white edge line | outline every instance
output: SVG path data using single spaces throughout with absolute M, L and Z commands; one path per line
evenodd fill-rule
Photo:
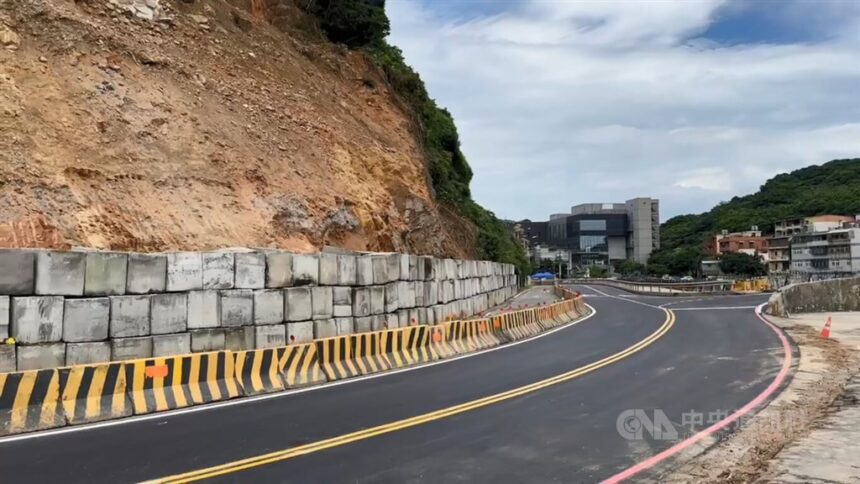
M 126 417 L 120 419 L 81 425 L 52 429 L 31 433 L 0 438 L 0 445 L 15 442 L 26 440 L 52 437 L 68 433 L 79 432 L 158 419 L 165 419 L 176 416 L 237 405 L 242 405 L 275 398 L 281 398 L 297 394 L 325 389 L 358 382 L 426 368 L 509 348 L 536 340 L 576 325 L 585 321 L 597 314 L 597 309 L 586 303 L 587 307 L 591 309 L 591 313 L 584 317 L 526 339 L 471 353 L 429 363 L 368 375 L 336 381 L 318 385 L 255 396 L 239 398 L 221 402 L 215 402 L 187 408 L 171 410 L 144 415 Z

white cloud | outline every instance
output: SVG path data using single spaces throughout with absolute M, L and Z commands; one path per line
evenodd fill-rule
M 856 8 L 847 9 L 838 2 L 815 2 L 815 22 L 830 22 L 829 37 L 816 43 L 727 45 L 689 38 L 703 32 L 727 6 L 724 1 L 650 2 L 534 0 L 511 4 L 514 11 L 457 21 L 447 20 L 428 8 L 453 8 L 451 2 L 423 4 L 416 0 L 394 0 L 386 5 L 392 22 L 392 41 L 427 82 L 429 93 L 452 112 L 459 128 L 463 149 L 476 175 L 472 184 L 474 198 L 502 217 L 544 219 L 579 202 L 622 200 L 636 196 L 661 197 L 664 216 L 704 210 L 733 195 L 752 192 L 771 175 L 835 158 L 860 156 L 860 103 L 854 93 L 860 79 L 860 38 L 847 26 L 858 25 Z M 837 15 L 844 17 L 841 30 L 832 23 Z M 785 14 L 801 18 L 796 8 Z

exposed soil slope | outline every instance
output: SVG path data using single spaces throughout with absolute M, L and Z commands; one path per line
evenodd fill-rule
M 0 215 L 0 247 L 62 247 L 77 245 L 126 250 L 204 249 L 221 246 L 272 246 L 305 251 L 328 244 L 356 249 L 389 250 L 466 257 L 473 253 L 471 226 L 440 210 L 433 200 L 423 157 L 411 122 L 388 89 L 378 69 L 362 56 L 321 40 L 298 9 L 289 4 L 214 0 L 183 3 L 160 0 L 160 19 L 141 19 L 107 0 L 15 0 L 0 3 Z

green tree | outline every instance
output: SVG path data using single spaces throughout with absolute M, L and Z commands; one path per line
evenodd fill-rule
M 743 253 L 726 253 L 720 259 L 720 269 L 726 274 L 740 275 L 754 277 L 766 274 L 766 268 L 759 257 Z
M 699 266 L 702 258 L 701 249 L 695 246 L 692 247 L 684 246 L 669 250 L 663 249 L 653 252 L 649 258 L 648 269 L 653 271 L 652 265 L 655 265 L 662 269 L 666 269 L 664 273 L 678 276 L 699 274 Z
M 646 269 L 645 265 L 630 259 L 625 260 L 621 261 L 614 264 L 615 269 L 619 274 L 626 275 L 640 275 L 646 273 Z
M 384 0 L 313 0 L 309 5 L 309 10 L 317 17 L 320 27 L 330 40 L 347 45 L 351 48 L 363 47 L 372 43 L 382 41 L 388 34 L 390 30 L 389 22 L 384 9 Z
M 596 265 L 590 265 L 589 268 L 589 277 L 596 278 L 603 278 L 607 277 L 608 273 L 608 268 L 604 266 Z

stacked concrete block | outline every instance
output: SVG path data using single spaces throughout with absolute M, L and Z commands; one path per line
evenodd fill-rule
M 292 286 L 310 285 L 314 285 L 318 283 L 319 279 L 319 257 L 315 254 L 294 254 L 292 257 Z
M 401 281 L 389 283 L 385 286 L 384 297 L 384 311 L 387 313 L 392 313 L 397 311 L 400 307 L 398 286 L 404 282 Z
M 134 359 L 147 358 L 152 357 L 152 339 L 149 335 L 142 337 L 116 338 L 110 341 L 111 345 L 111 361 L 118 361 Z
M 230 252 L 210 252 L 202 254 L 202 288 L 210 290 L 229 289 L 234 288 L 234 274 L 235 262 L 234 253 Z
M 17 370 L 17 350 L 15 345 L 7 345 L 0 342 L 0 373 L 13 372 Z
M 220 291 L 221 303 L 221 317 L 220 326 L 225 327 L 234 327 L 252 325 L 254 321 L 254 292 L 246 289 L 236 289 Z
M 23 345 L 17 347 L 17 371 L 22 371 L 61 367 L 65 365 L 66 343 L 49 343 L 51 344 L 31 345 L 33 346 Z
M 410 280 L 410 269 L 409 265 L 410 259 L 410 255 L 406 254 L 399 254 L 398 259 L 398 280 L 405 281 Z
M 340 318 L 334 318 L 334 322 L 336 327 L 336 331 L 338 336 L 353 334 L 354 330 L 354 319 L 351 317 L 344 317 Z
M 268 325 L 284 323 L 284 290 L 272 289 L 270 290 L 259 290 L 253 292 L 253 319 L 255 325 Z
M 221 323 L 221 297 L 219 291 L 215 290 L 188 291 L 187 310 L 187 325 L 188 329 L 198 329 L 218 327 Z
M 362 255 L 356 257 L 356 285 L 363 286 L 369 286 L 374 284 L 373 256 L 369 255 Z
M 35 293 L 36 257 L 36 252 L 20 250 L 0 249 L 0 294 L 13 296 L 22 295 L 31 295 Z
M 60 342 L 63 334 L 63 320 L 64 298 L 59 296 L 36 296 L 32 297 L 11 297 L 11 309 L 10 332 L 12 337 L 20 344 L 34 344 Z
M 384 314 L 377 314 L 370 317 L 370 327 L 371 331 L 381 331 L 385 329 L 390 329 L 387 316 Z
M 334 319 L 321 319 L 313 321 L 313 325 L 314 339 L 326 338 L 331 337 L 337 336 L 337 327 Z
M 127 296 L 112 296 L 109 298 L 110 302 L 110 313 L 109 334 L 111 338 L 122 338 L 129 337 L 146 336 L 150 334 L 150 297 L 145 295 L 129 295 Z
M 391 319 L 394 319 L 396 317 L 397 322 L 397 327 L 407 327 L 410 325 L 409 314 L 409 309 L 399 309 L 394 316 L 393 314 Z
M 286 333 L 286 324 L 273 324 L 271 325 L 263 325 L 255 327 L 255 348 L 270 348 L 284 346 L 287 344 Z
M 169 292 L 178 292 L 183 291 L 198 290 L 203 288 L 203 277 L 202 254 L 198 252 L 180 252 L 167 254 L 167 279 L 166 290 Z
M 255 346 L 256 332 L 254 326 L 244 326 L 240 327 L 225 328 L 222 330 L 224 337 L 223 339 L 224 343 L 223 349 L 234 351 L 252 350 Z M 217 335 L 210 335 L 212 344 L 220 341 Z
M 84 287 L 86 259 L 86 254 L 78 252 L 40 251 L 36 253 L 35 294 L 40 295 L 58 295 L 79 296 L 83 295 Z
M 95 252 L 86 253 L 84 289 L 84 294 L 90 296 L 120 295 L 125 293 L 127 280 L 128 253 Z
M 353 317 L 353 300 L 352 296 L 353 290 L 351 287 L 345 287 L 339 286 L 332 288 L 333 292 L 333 313 L 334 317 Z
M 128 255 L 126 293 L 131 294 L 143 294 L 164 292 L 166 290 L 167 278 L 167 255 L 161 254 L 144 254 L 132 253 Z
M 234 287 L 238 289 L 258 289 L 266 287 L 266 255 L 262 253 L 252 252 L 240 252 L 234 254 L 235 264 L 235 278 Z
M 340 286 L 352 286 L 357 285 L 357 271 L 358 257 L 350 254 L 339 254 L 337 257 L 337 279 L 336 284 Z
M 310 321 L 301 321 L 297 322 L 288 322 L 286 325 L 286 334 L 288 344 L 299 343 L 304 343 L 312 341 L 314 338 L 314 322 Z
M 63 314 L 63 341 L 69 343 L 101 341 L 108 339 L 109 329 L 110 300 L 106 297 L 98 298 L 65 299 Z
M 379 315 L 385 312 L 385 286 L 370 286 L 370 313 L 373 315 Z
M 326 251 L 321 254 L 295 254 L 279 251 L 253 252 L 188 252 L 165 254 L 0 250 L 0 341 L 11 335 L 21 346 L 2 349 L 0 368 L 37 367 L 56 360 L 61 352 L 67 364 L 87 364 L 113 359 L 143 358 L 196 351 L 243 350 L 309 341 L 314 338 L 443 321 L 479 313 L 513 295 L 517 279 L 513 266 L 479 261 L 463 261 L 405 254 L 356 254 Z
M 408 281 L 400 281 L 396 283 L 397 299 L 398 299 L 400 308 L 411 308 L 415 307 L 416 303 L 415 284 Z
M 373 274 L 373 284 L 379 285 L 388 283 L 388 264 L 386 256 L 382 255 L 371 255 Z
M 0 344 L 9 337 L 10 304 L 10 300 L 9 296 L 0 296 Z
M 150 331 L 152 335 L 183 332 L 187 330 L 187 307 L 188 295 L 185 293 L 165 293 L 150 295 Z
M 323 285 L 332 286 L 338 284 L 338 272 L 339 270 L 338 255 L 333 253 L 321 253 L 319 256 L 319 271 L 318 284 Z
M 300 321 L 306 321 L 312 319 L 313 310 L 311 292 L 310 288 L 301 287 L 297 288 L 289 288 L 284 291 L 285 299 L 285 320 L 289 322 Z
M 177 334 L 172 334 L 156 335 L 152 337 L 152 345 L 153 357 L 157 357 L 186 354 L 191 353 L 191 333 L 179 333 Z
M 409 272 L 408 276 L 406 280 L 415 281 L 420 280 L 418 274 L 419 260 L 418 256 L 414 255 L 409 255 Z
M 293 279 L 292 272 L 293 256 L 291 253 L 279 252 L 271 252 L 266 254 L 266 288 L 278 288 L 289 287 L 292 283 Z
M 333 317 L 333 291 L 331 287 L 311 287 L 312 311 L 312 319 L 316 320 L 323 319 L 328 319 Z
M 415 295 L 415 307 L 421 307 L 425 306 L 425 281 L 416 281 L 412 282 L 413 286 L 413 290 Z
M 226 349 L 234 349 L 228 348 L 227 341 L 227 332 L 233 330 L 234 328 L 226 329 L 220 328 L 211 328 L 207 329 L 198 329 L 190 331 L 190 348 L 192 352 L 203 352 L 218 351 Z M 253 341 L 246 348 L 234 348 L 237 350 L 241 350 L 252 349 Z M 245 328 L 236 328 L 242 330 Z M 244 335 L 244 331 L 241 333 Z
M 354 326 L 353 328 L 355 333 L 360 333 L 372 331 L 372 318 L 368 316 L 369 317 L 360 317 L 354 318 Z
M 428 256 L 419 256 L 419 278 L 425 281 L 435 280 L 435 258 Z
M 438 304 L 439 301 L 438 292 L 439 283 L 436 281 L 426 281 L 424 285 L 424 305 L 429 307 Z
M 352 288 L 352 315 L 355 317 L 366 317 L 371 315 L 371 309 L 370 304 L 371 296 L 371 292 L 370 288 L 360 287 Z

